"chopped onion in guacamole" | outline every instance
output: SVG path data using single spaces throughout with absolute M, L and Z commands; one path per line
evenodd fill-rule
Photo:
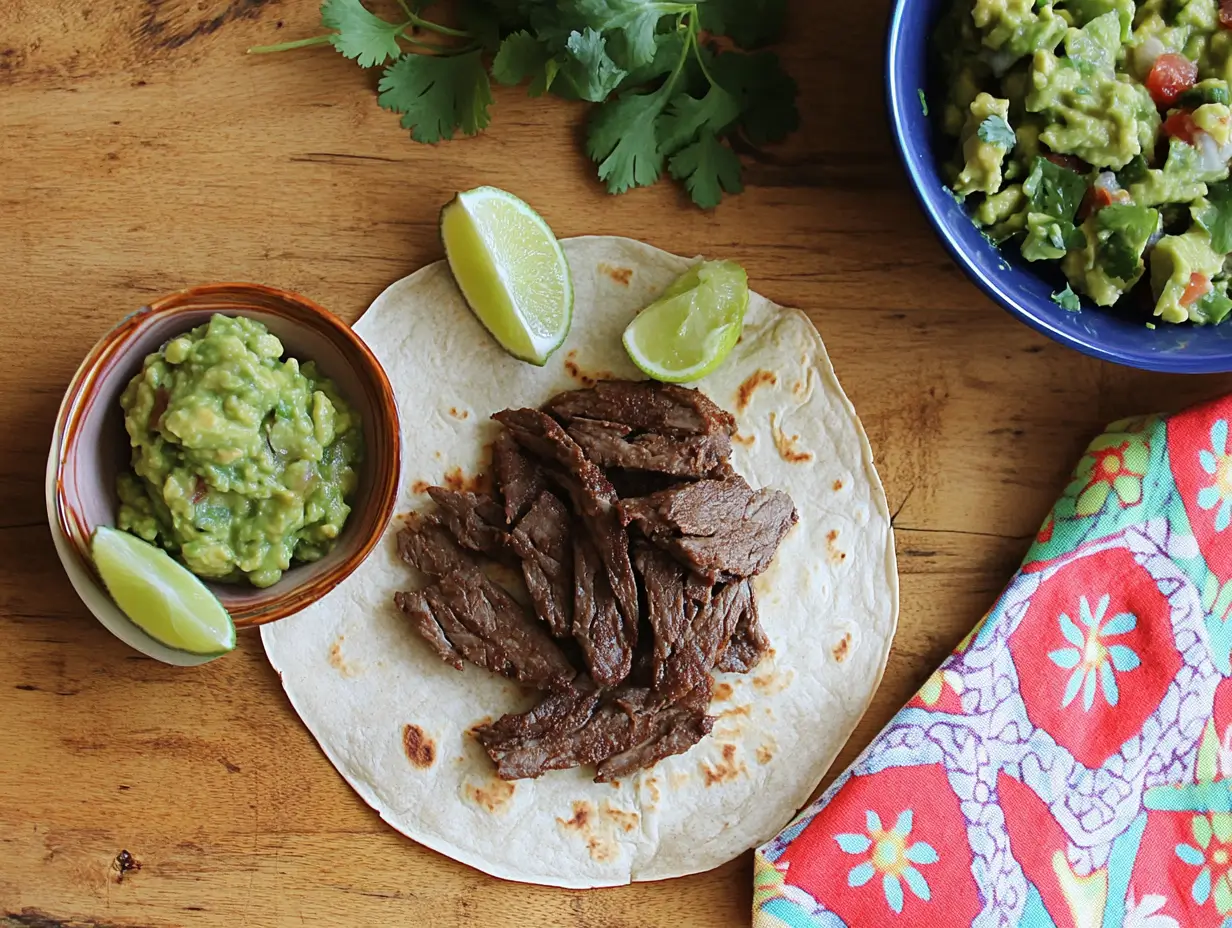
M 946 92 L 939 119 L 944 132 L 955 141 L 948 180 L 986 235 L 997 244 L 1013 244 L 1027 261 L 1057 262 L 1073 290 L 1101 306 L 1115 305 L 1130 292 L 1150 295 L 1154 315 L 1166 322 L 1219 323 L 1232 313 L 1227 256 L 1232 249 L 1232 191 L 1228 163 L 1232 153 L 1232 2 L 1224 13 L 1218 0 L 957 0 L 933 36 Z
M 208 323 L 170 341 L 159 351 L 149 355 L 120 398 L 130 442 L 132 471 L 118 477 L 119 527 L 168 550 L 200 577 L 223 581 L 247 580 L 258 588 L 274 584 L 294 561 L 311 562 L 330 552 L 349 514 L 357 479 L 355 467 L 363 454 L 360 420 L 312 361 L 282 360 L 283 344 L 258 321 L 215 314 Z

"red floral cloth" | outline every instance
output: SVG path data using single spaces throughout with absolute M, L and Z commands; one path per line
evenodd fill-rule
M 754 928 L 870 926 L 989 926 L 1159 928 L 1232 925 L 1232 455 L 1232 397 L 1167 418 L 1153 416 L 1115 422 L 1091 444 L 1021 567 L 996 605 L 853 765 L 818 802 L 757 853 Z

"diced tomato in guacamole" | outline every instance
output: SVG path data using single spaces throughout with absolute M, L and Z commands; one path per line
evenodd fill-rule
M 1073 289 L 1098 305 L 1112 306 L 1139 283 L 1153 292 L 1156 316 L 1165 322 L 1216 323 L 1232 316 L 1225 248 L 1232 252 L 1232 87 L 1232 0 L 955 0 L 936 33 L 935 46 L 946 89 L 940 127 L 955 141 L 948 179 L 988 237 L 1003 248 L 1013 243 L 1027 261 L 1058 262 Z

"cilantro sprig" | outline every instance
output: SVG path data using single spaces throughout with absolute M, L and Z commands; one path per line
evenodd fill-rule
M 365 68 L 383 67 L 378 86 L 378 104 L 400 115 L 413 140 L 428 143 L 481 132 L 489 123 L 493 80 L 502 85 L 526 85 L 530 96 L 552 95 L 596 104 L 588 118 L 586 148 L 608 190 L 614 194 L 657 182 L 665 171 L 683 185 L 696 205 L 712 209 L 725 194 L 742 191 L 742 165 L 735 149 L 780 141 L 797 128 L 796 85 L 773 53 L 759 50 L 782 32 L 786 0 L 466 0 L 457 6 L 464 29 L 443 25 L 421 15 L 429 4 L 397 0 L 402 16 L 390 21 L 369 11 L 360 0 L 325 0 L 320 9 L 324 35 L 249 50 L 259 54 L 327 44 Z

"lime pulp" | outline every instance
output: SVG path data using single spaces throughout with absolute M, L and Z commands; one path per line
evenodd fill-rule
M 511 193 L 492 187 L 482 187 L 458 194 L 441 212 L 440 230 L 449 266 L 469 307 L 501 346 L 513 356 L 541 367 L 566 338 L 572 321 L 573 286 L 565 255 L 549 226 L 531 207 Z
M 677 383 L 697 380 L 714 371 L 726 358 L 739 339 L 749 298 L 746 272 L 738 264 L 728 261 L 705 261 L 695 265 L 669 286 L 659 298 L 639 313 L 624 331 L 623 343 L 633 363 L 652 379 Z
M 230 616 L 218 600 L 200 579 L 162 550 L 129 533 L 101 525 L 91 538 L 91 552 L 96 567 L 108 591 L 117 605 L 131 621 L 153 638 L 166 646 L 197 655 L 220 655 L 233 649 L 236 643 L 236 631 Z

